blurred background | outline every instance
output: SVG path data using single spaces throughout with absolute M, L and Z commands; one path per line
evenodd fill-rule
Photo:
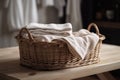
M 82 8 L 81 10 L 82 14 L 83 26 L 87 26 L 90 22 L 94 22 L 99 26 L 100 32 L 106 36 L 106 40 L 103 42 L 111 44 L 120 45 L 120 36 L 119 38 L 120 32 L 120 0 L 109 0 L 111 1 L 107 0 L 83 0 L 81 6 L 82 4 Z
M 119 38 L 120 32 L 120 1 L 118 0 L 76 0 L 0 0 L 0 48 L 7 47 L 15 46 L 17 45 L 16 42 L 15 38 L 14 38 L 18 31 L 19 30 L 24 26 L 32 22 L 45 23 L 64 23 L 69 22 L 71 23 L 73 27 L 73 31 L 76 31 L 83 28 L 87 28 L 88 24 L 92 22 L 96 23 L 99 26 L 100 32 L 106 36 L 106 40 L 103 42 L 106 43 L 120 45 L 120 36 Z

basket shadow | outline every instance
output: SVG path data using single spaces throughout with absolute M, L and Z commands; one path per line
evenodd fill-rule
M 13 60 L 8 60 L 0 61 L 0 73 L 11 74 L 12 72 L 12 74 L 17 73 L 21 73 L 24 72 L 22 73 L 30 72 L 34 72 L 34 70 L 21 66 L 20 63 L 19 59 L 15 59 Z

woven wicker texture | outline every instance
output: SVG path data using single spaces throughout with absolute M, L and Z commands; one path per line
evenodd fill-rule
M 99 62 L 99 55 L 100 49 L 102 42 L 105 38 L 103 34 L 102 36 L 99 32 L 99 30 L 96 24 L 92 23 L 88 26 L 88 30 L 90 31 L 93 26 L 96 30 L 96 33 L 99 37 L 99 41 L 96 46 L 94 50 L 93 50 L 87 55 L 86 56 L 84 59 L 84 60 L 79 59 L 72 55 L 72 54 L 69 50 L 66 43 L 62 42 L 58 41 L 60 42 L 54 42 L 50 43 L 46 42 L 42 42 L 35 40 L 30 32 L 27 28 L 22 28 L 19 33 L 16 37 L 17 40 L 19 44 L 20 58 L 20 64 L 34 69 L 41 70 L 52 70 L 68 68 L 73 67 L 88 65 L 93 64 Z M 24 38 L 23 35 L 26 32 L 27 33 L 29 38 Z

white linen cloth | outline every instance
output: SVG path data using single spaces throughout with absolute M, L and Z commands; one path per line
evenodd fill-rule
M 97 36 L 95 33 L 88 32 L 90 31 L 83 29 L 81 29 L 81 30 L 73 34 L 75 35 L 73 36 L 62 37 L 61 39 L 57 39 L 55 40 L 60 40 L 65 42 L 66 44 L 67 42 L 68 47 L 72 54 L 79 58 L 80 58 L 84 59 L 86 55 L 90 53 L 95 47 L 97 44 L 99 40 L 98 34 Z
M 11 30 L 21 29 L 22 27 L 23 26 L 24 26 L 32 22 L 38 22 L 38 16 L 37 5 L 36 0 L 7 0 L 6 5 L 7 8 L 8 6 L 8 22 L 10 26 L 9 29 L 9 30 L 13 31 Z
M 81 1 L 83 0 L 67 0 L 67 4 L 66 13 L 66 22 L 70 22 L 73 26 L 73 31 L 79 31 L 77 30 L 84 28 L 82 26 L 82 22 L 81 9 Z
M 54 0 L 54 5 L 55 7 L 58 11 L 58 15 L 59 17 L 63 17 L 64 13 L 63 9 L 64 11 L 63 7 L 64 9 L 65 4 L 65 0 Z
M 35 40 L 43 41 L 47 42 L 58 41 L 65 41 L 63 42 L 67 43 L 68 47 L 72 54 L 79 58 L 84 59 L 86 55 L 92 51 L 95 47 L 99 40 L 99 38 L 97 34 L 89 32 L 88 30 L 84 29 L 82 29 L 77 32 L 72 33 L 72 27 L 70 23 L 62 24 L 44 24 L 32 23 L 28 25 L 27 24 L 27 28 L 29 28 L 32 33 L 32 36 L 33 34 Z M 35 32 L 32 32 L 32 28 L 33 29 L 39 30 Z M 37 32 L 37 36 L 36 34 Z

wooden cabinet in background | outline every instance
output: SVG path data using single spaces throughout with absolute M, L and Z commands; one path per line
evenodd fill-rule
M 87 25 L 92 22 L 96 23 L 99 26 L 100 32 L 106 36 L 106 40 L 105 38 L 104 42 L 107 43 L 113 44 L 120 45 L 120 39 L 119 34 L 120 36 L 120 1 L 118 0 L 111 0 L 113 1 L 107 0 L 82 0 L 82 6 L 81 10 L 82 12 L 82 16 L 83 24 L 84 28 L 87 28 Z M 109 17 L 111 18 L 108 18 Z

